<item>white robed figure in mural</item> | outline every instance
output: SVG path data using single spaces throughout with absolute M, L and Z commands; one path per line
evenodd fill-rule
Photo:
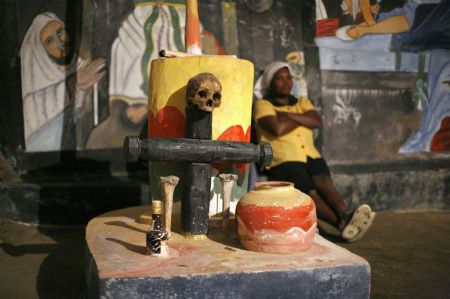
M 69 150 L 74 150 L 76 145 L 75 134 L 75 108 L 82 106 L 84 92 L 103 77 L 102 70 L 105 64 L 104 59 L 98 59 L 92 62 L 84 62 L 78 61 L 74 51 L 69 45 L 69 38 L 62 22 L 53 12 L 45 12 L 36 16 L 26 34 L 20 50 L 25 141 L 26 151 L 31 152 Z
M 185 2 L 180 0 L 165 1 L 160 3 L 135 0 L 136 5 L 134 9 L 123 22 L 118 32 L 118 37 L 114 40 L 111 50 L 111 57 L 109 87 L 109 117 L 92 131 L 86 145 L 87 149 L 110 148 L 121 147 L 126 135 L 139 135 L 147 118 L 148 81 L 151 60 L 159 58 L 159 50 L 184 51 L 184 33 L 186 9 Z M 202 30 L 202 41 L 204 54 L 224 54 L 222 49 L 213 35 L 206 31 Z

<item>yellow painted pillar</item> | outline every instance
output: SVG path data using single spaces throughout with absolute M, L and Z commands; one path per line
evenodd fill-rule
M 222 104 L 213 111 L 212 126 L 212 139 L 218 140 L 241 141 L 250 142 L 254 65 L 249 61 L 227 56 L 191 56 L 185 57 L 165 58 L 153 60 L 151 64 L 151 70 L 149 84 L 148 109 L 148 127 L 149 137 L 184 137 L 185 123 L 186 87 L 189 79 L 200 73 L 207 72 L 212 73 L 222 84 Z M 151 193 L 154 198 L 160 198 L 159 183 L 156 183 L 159 176 L 176 175 L 182 177 L 182 168 L 174 163 L 166 162 L 150 162 L 149 168 L 152 187 Z M 248 174 L 247 165 L 212 165 L 219 172 L 234 173 L 240 175 L 234 197 L 239 197 L 247 192 Z M 181 188 L 176 188 L 175 197 L 179 196 Z

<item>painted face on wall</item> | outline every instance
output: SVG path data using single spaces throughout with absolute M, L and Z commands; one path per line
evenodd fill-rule
M 273 92 L 277 95 L 286 96 L 290 95 L 293 85 L 293 81 L 292 77 L 288 68 L 284 67 L 277 71 L 274 76 L 271 83 L 271 88 Z
M 56 63 L 60 65 L 64 65 L 69 63 L 71 56 L 71 52 L 69 44 L 69 38 L 66 32 L 62 23 L 58 21 L 51 21 L 43 28 L 40 34 L 40 40 L 42 45 L 45 49 L 51 59 Z

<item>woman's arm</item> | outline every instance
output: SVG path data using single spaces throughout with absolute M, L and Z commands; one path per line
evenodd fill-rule
M 302 114 L 297 113 L 281 112 L 277 111 L 277 116 L 267 116 L 260 118 L 257 122 L 261 127 L 276 136 L 281 136 L 285 134 L 290 132 L 299 126 L 304 126 L 312 129 L 316 128 L 320 128 L 322 124 L 320 117 L 315 110 L 311 110 L 307 112 Z
M 278 112 L 276 113 L 279 115 L 285 116 L 294 121 L 299 125 L 302 126 L 312 129 L 321 128 L 322 126 L 322 122 L 320 117 L 316 111 L 314 110 L 310 110 L 306 112 L 301 114 L 300 113 Z
M 295 129 L 299 125 L 294 121 L 286 117 L 285 117 L 270 115 L 271 116 L 266 116 L 261 118 L 257 120 L 257 123 L 264 129 L 273 135 L 277 136 L 281 136 Z

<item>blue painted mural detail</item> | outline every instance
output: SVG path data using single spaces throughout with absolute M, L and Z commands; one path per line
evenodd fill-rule
M 426 151 L 434 150 L 431 145 L 436 132 L 440 129 L 442 121 L 450 115 L 450 51 L 444 50 L 432 50 L 430 57 L 428 77 L 428 92 L 429 103 L 424 112 L 423 122 L 421 128 L 401 147 L 400 151 L 401 153 Z

